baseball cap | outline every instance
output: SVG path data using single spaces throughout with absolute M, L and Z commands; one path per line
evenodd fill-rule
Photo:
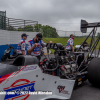
M 40 41 L 42 38 L 42 34 L 39 33 L 36 35 Z
M 21 36 L 21 37 L 26 36 L 26 37 L 29 36 L 25 33 L 24 32 Z

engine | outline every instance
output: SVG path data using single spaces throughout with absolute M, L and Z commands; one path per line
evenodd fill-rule
M 50 58 L 49 60 L 46 58 L 43 59 L 40 63 L 40 67 L 43 73 L 44 73 L 56 76 L 60 76 L 62 78 L 66 78 L 68 79 L 74 77 L 77 71 L 78 67 L 84 58 L 84 54 L 80 53 L 72 53 L 65 50 L 64 49 L 63 45 L 59 43 L 53 43 L 51 44 L 47 44 L 47 49 L 53 49 L 55 50 L 54 54 L 54 58 Z

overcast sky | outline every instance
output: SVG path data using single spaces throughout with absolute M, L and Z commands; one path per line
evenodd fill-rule
M 80 31 L 80 23 L 81 19 L 87 20 L 87 22 L 100 22 L 100 0 L 0 0 L 0 9 L 1 11 L 5 11 L 6 9 L 6 13 L 7 17 L 12 18 L 20 19 L 31 20 L 38 21 L 38 23 L 46 25 L 49 25 L 56 28 L 57 30 L 72 31 Z

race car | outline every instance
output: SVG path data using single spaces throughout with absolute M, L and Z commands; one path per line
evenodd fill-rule
M 79 55 L 79 53 L 76 53 L 76 55 L 66 55 L 65 56 L 66 52 L 61 50 L 60 52 L 58 51 L 61 47 L 62 45 L 58 43 L 59 44 L 55 43 L 51 44 L 53 45 L 49 44 L 47 45 L 47 49 L 49 48 L 48 46 L 50 45 L 50 48 L 55 48 L 58 53 L 56 54 L 54 54 L 54 58 L 47 58 L 45 57 L 39 62 L 37 58 L 33 56 L 27 55 L 28 56 L 23 56 L 21 55 L 16 58 L 12 64 L 0 64 L 0 86 L 1 94 L 3 94 L 4 95 L 0 95 L 0 100 L 15 100 L 13 99 L 19 100 L 23 99 L 24 100 L 43 100 L 52 98 L 61 99 L 70 99 L 73 89 L 79 85 L 81 85 L 87 78 L 86 79 L 87 72 L 79 73 L 77 70 L 78 67 L 82 61 L 84 57 L 84 53 Z M 81 57 L 81 61 L 80 59 Z M 75 59 L 76 58 L 78 59 Z
M 91 63 L 93 63 L 94 59 L 92 62 L 87 63 L 89 62 L 84 62 L 84 52 L 76 52 L 73 54 L 65 50 L 61 50 L 63 49 L 63 45 L 59 43 L 53 43 L 47 45 L 47 49 L 54 49 L 55 51 L 54 57 L 48 58 L 45 55 L 44 59 L 43 57 L 39 63 L 38 59 L 36 57 L 28 55 L 26 56 L 21 55 L 16 58 L 12 64 L 4 64 L 0 63 L 0 89 L 1 91 L 0 100 L 38 100 L 55 99 L 53 98 L 60 99 L 70 99 L 73 89 L 78 87 L 78 86 L 82 85 L 82 83 L 88 79 L 87 75 L 89 78 L 89 80 L 92 84 L 95 79 L 94 77 L 92 80 L 91 75 L 91 68 L 95 68 L 93 67 L 89 67 L 87 70 L 87 65 L 91 66 Z
M 49 50 L 48 49 L 54 49 L 55 51 L 54 57 L 49 58 L 49 56 L 44 58 L 39 62 L 37 58 L 33 56 L 28 55 L 26 56 L 22 56 L 22 55 L 17 57 L 12 64 L 4 64 L 0 63 L 0 100 L 43 100 L 56 98 L 57 99 L 70 99 L 73 89 L 80 85 L 85 81 L 88 79 L 91 84 L 95 85 L 99 85 L 100 83 L 100 72 L 99 74 L 100 68 L 99 63 L 100 59 L 98 55 L 97 58 L 91 57 L 92 54 L 98 43 L 100 39 L 100 36 L 99 36 L 91 47 L 86 57 L 84 57 L 84 52 L 75 52 L 74 54 L 69 51 L 65 50 L 61 43 L 57 43 L 47 44 L 47 50 L 48 52 Z M 86 22 L 86 27 L 88 26 Z M 89 55 L 90 53 L 90 57 Z
M 39 66 L 39 62 L 37 58 L 32 56 L 20 56 L 16 58 L 12 65 L 6 64 L 4 64 L 0 63 L 0 96 L 0 100 L 44 100 L 50 98 L 68 99 L 71 97 L 72 91 L 74 86 L 75 80 L 73 80 L 59 79 L 61 78 L 57 76 L 53 76 L 48 74 L 42 73 L 42 72 Z

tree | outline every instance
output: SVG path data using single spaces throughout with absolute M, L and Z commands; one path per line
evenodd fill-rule
M 16 29 L 12 26 L 11 25 L 7 27 L 7 30 L 14 31 L 16 31 Z
M 24 31 L 28 31 L 32 32 L 33 30 L 33 26 L 29 25 L 28 25 L 24 27 Z
M 18 31 L 23 31 L 24 29 L 20 27 L 19 26 Z
M 22 28 L 20 27 L 19 26 L 18 31 L 26 31 L 33 32 L 33 26 L 29 25 L 26 26 Z
M 98 37 L 100 34 L 99 32 L 97 35 Z
M 38 31 L 42 33 L 41 34 L 45 37 L 49 37 L 54 38 L 60 37 L 59 36 L 56 31 L 56 29 L 48 25 L 44 26 L 46 25 L 41 26 L 43 25 L 39 24 L 38 25 Z M 34 31 L 35 29 L 37 26 L 37 24 L 34 28 Z

